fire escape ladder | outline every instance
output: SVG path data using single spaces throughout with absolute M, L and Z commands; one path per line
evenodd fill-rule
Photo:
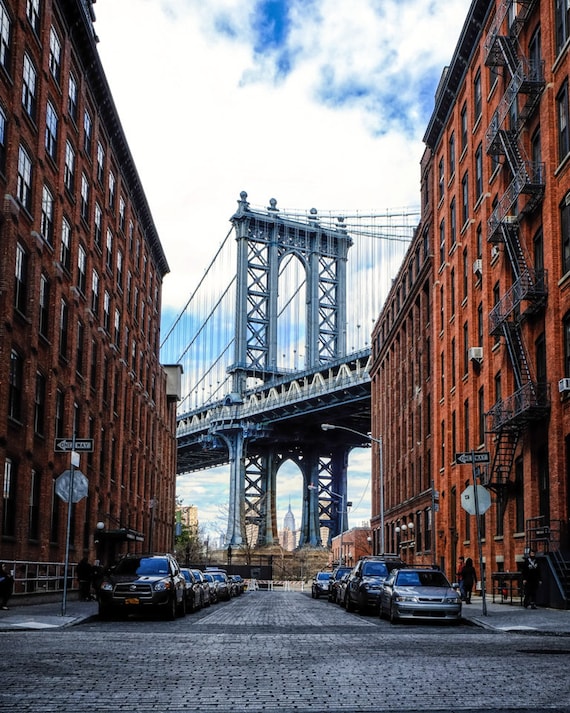
M 504 220 L 501 226 L 501 231 L 505 245 L 507 254 L 509 258 L 515 278 L 515 281 L 520 279 L 522 275 L 529 272 L 528 268 L 530 259 L 519 238 L 518 221 L 510 223 Z
M 523 342 L 519 321 L 509 321 L 505 320 L 503 323 L 503 334 L 505 338 L 507 349 L 513 370 L 513 373 L 517 390 L 521 389 L 527 384 L 533 383 L 530 367 L 525 346 Z
M 501 430 L 497 435 L 495 439 L 493 458 L 489 474 L 489 479 L 485 486 L 496 492 L 502 501 L 507 501 L 503 497 L 505 490 L 511 483 L 509 478 L 514 461 L 516 450 L 521 434 L 520 430 L 515 429 L 513 430 Z

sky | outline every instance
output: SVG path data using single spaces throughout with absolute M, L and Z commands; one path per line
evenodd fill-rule
M 240 192 L 245 190 L 253 207 L 264 207 L 274 197 L 282 210 L 357 211 L 381 212 L 419 204 L 420 161 L 424 148 L 422 138 L 434 105 L 434 95 L 444 67 L 449 64 L 471 2 L 464 0 L 174 0 L 98 0 L 94 7 L 101 60 L 171 271 L 165 278 L 162 293 L 164 334 L 182 309 L 229 230 Z M 177 495 L 184 504 L 198 506 L 200 524 L 212 535 L 224 531 L 230 483 L 226 467 L 178 477 Z M 358 449 L 350 455 L 348 476 L 349 526 L 358 526 L 370 519 L 370 451 Z M 301 477 L 293 467 L 283 467 L 277 477 L 277 517 L 280 528 L 290 503 L 300 526 Z

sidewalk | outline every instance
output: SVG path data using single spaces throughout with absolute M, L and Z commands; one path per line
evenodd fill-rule
M 511 632 L 542 635 L 570 636 L 570 610 L 539 608 L 535 610 L 525 609 L 521 605 L 493 603 L 490 597 L 486 598 L 487 614 L 483 615 L 483 605 L 481 597 L 474 597 L 470 605 L 463 605 L 463 617 L 465 622 L 480 627 L 501 632 Z M 97 615 L 97 601 L 85 602 L 74 599 L 66 601 L 66 614 L 62 617 L 62 601 L 37 604 L 23 604 L 12 598 L 9 611 L 0 610 L 0 631 L 53 629 L 67 627 L 79 624 Z

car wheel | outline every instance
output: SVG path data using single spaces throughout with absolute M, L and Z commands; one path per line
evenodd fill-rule
M 172 596 L 169 600 L 165 608 L 164 615 L 166 620 L 172 621 L 176 619 L 177 611 L 177 604 L 175 596 Z
M 390 614 L 389 618 L 391 624 L 397 624 L 399 620 L 397 616 L 395 615 L 394 608 L 393 604 L 391 602 L 390 607 Z

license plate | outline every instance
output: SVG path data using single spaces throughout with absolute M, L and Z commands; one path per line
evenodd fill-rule
M 126 598 L 125 601 L 125 605 L 138 605 L 140 602 L 139 598 Z

